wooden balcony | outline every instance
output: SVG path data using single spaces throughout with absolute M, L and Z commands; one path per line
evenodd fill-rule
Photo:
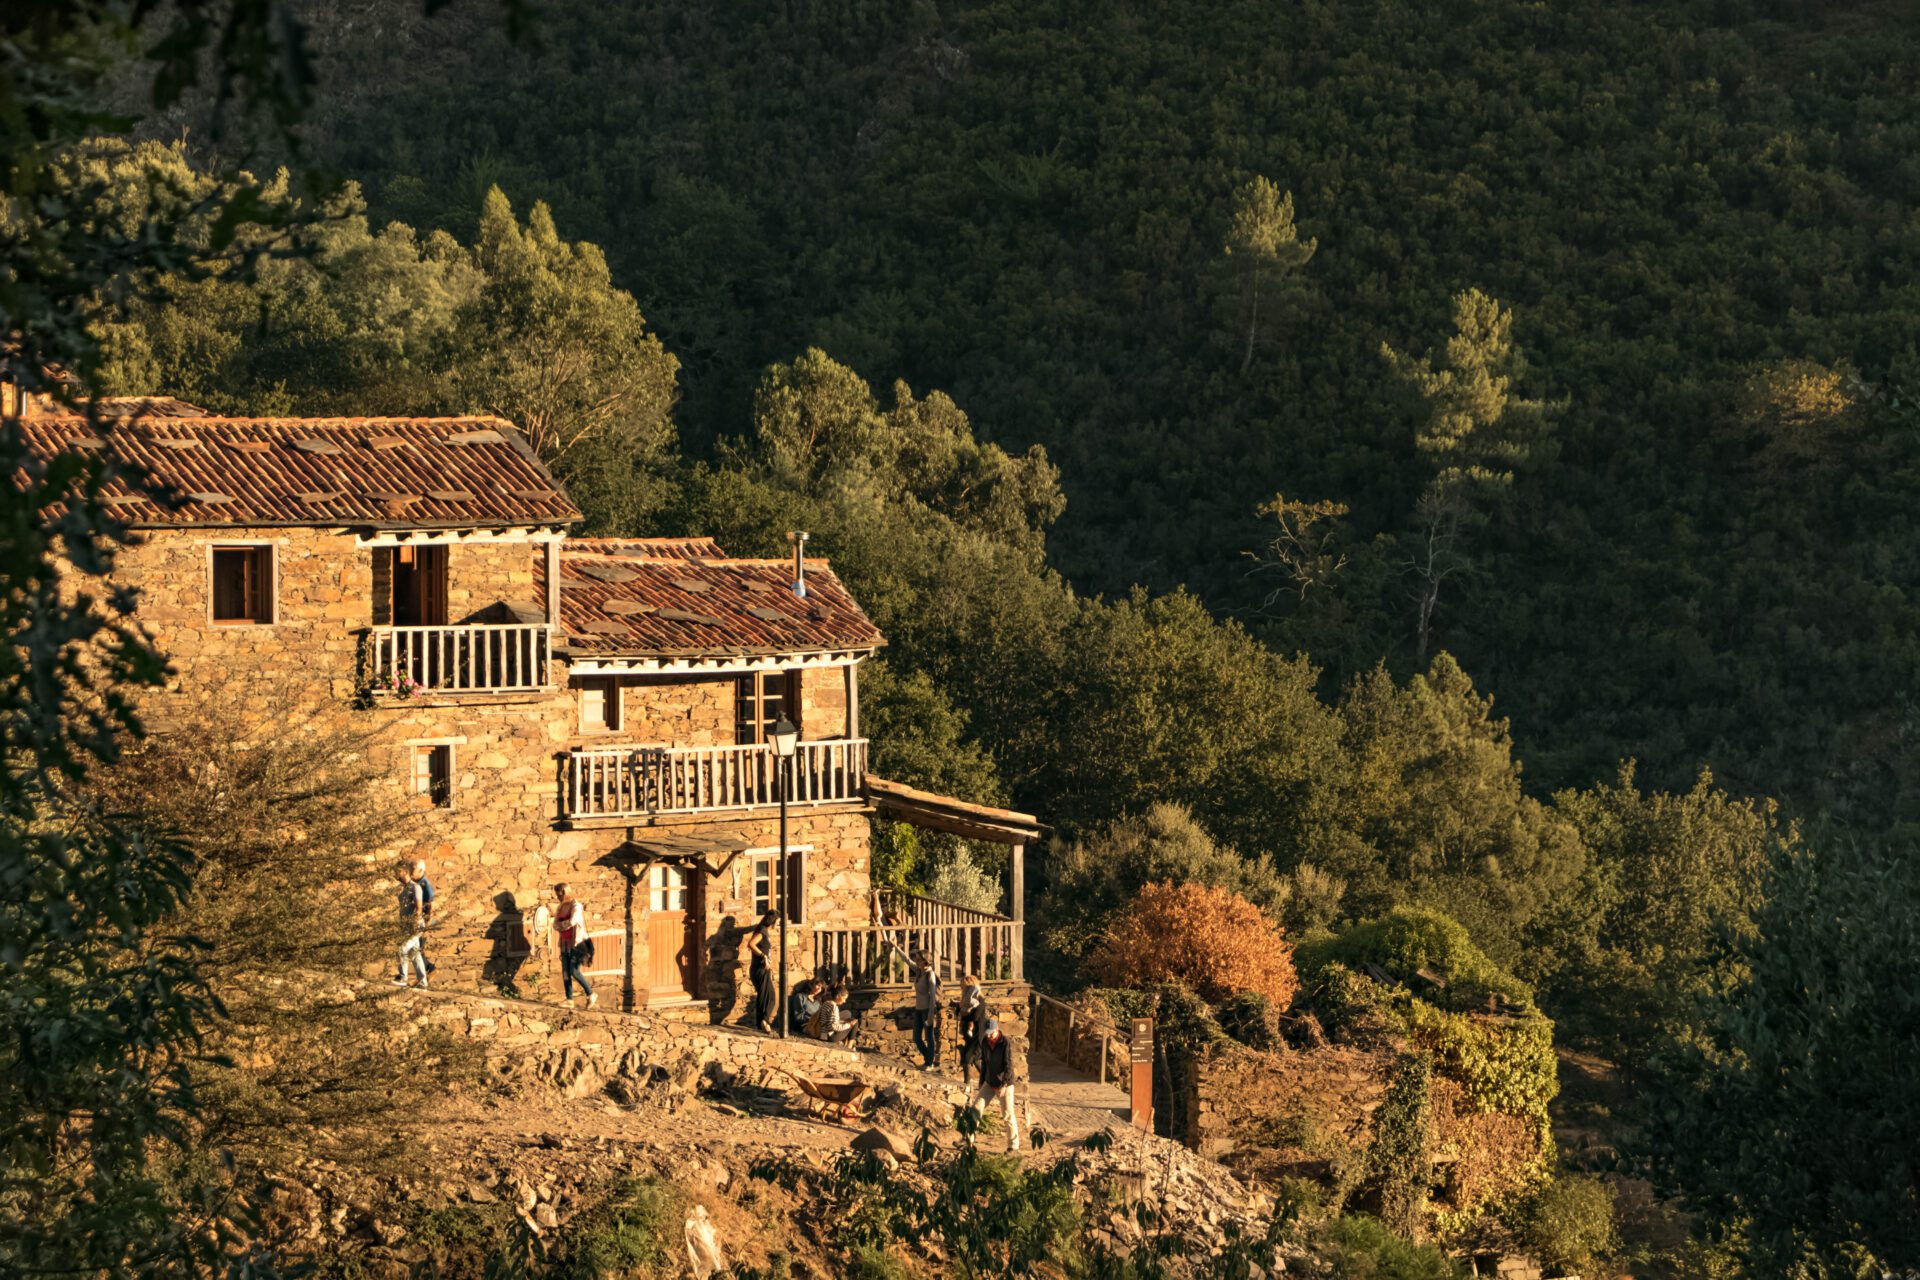
M 382 701 L 454 693 L 500 694 L 543 691 L 550 688 L 551 628 L 545 623 L 518 623 L 433 626 L 376 626 L 368 632 L 367 669 L 371 694 Z
M 814 970 L 863 989 L 910 985 L 905 952 L 923 948 L 932 958 L 943 981 L 954 986 L 969 972 L 987 981 L 1024 981 L 1023 921 L 911 894 L 883 891 L 879 900 L 885 923 L 857 926 L 819 925 L 813 926 Z
M 564 812 L 570 820 L 719 812 L 775 806 L 778 802 L 775 756 L 768 745 L 685 747 L 624 746 L 571 750 L 565 769 Z M 868 745 L 864 738 L 799 743 L 793 762 L 789 805 L 806 806 L 862 800 Z

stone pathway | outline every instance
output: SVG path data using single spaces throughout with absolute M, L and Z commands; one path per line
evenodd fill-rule
M 1028 1056 L 1029 1083 L 1026 1105 L 1029 1125 L 1045 1128 L 1051 1135 L 1069 1140 L 1081 1138 L 1101 1128 L 1125 1127 L 1128 1123 L 1129 1099 L 1118 1087 L 1101 1084 L 1073 1070 L 1051 1056 L 1036 1051 Z

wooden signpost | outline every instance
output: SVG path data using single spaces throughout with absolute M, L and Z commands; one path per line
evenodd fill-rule
M 1130 1120 L 1136 1127 L 1152 1130 L 1153 1100 L 1152 1067 L 1154 1053 L 1153 1034 L 1154 1024 L 1152 1018 L 1134 1018 L 1130 1025 L 1130 1056 L 1131 1072 L 1130 1095 Z

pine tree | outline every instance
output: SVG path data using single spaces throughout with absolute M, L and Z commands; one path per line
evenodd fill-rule
M 1247 339 L 1241 371 L 1245 372 L 1251 365 L 1257 333 L 1259 299 L 1262 282 L 1269 273 L 1284 276 L 1300 269 L 1311 259 L 1317 247 L 1316 238 L 1300 239 L 1295 225 L 1292 196 L 1264 177 L 1256 177 L 1242 186 L 1235 195 L 1233 214 L 1224 248 L 1226 255 L 1243 260 L 1247 303 Z

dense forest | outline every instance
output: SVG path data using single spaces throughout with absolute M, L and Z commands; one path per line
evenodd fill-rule
M 327 77 L 305 132 L 314 153 L 364 185 L 373 219 L 466 233 L 486 188 L 549 204 L 568 235 L 596 243 L 680 364 L 680 429 L 696 454 L 743 429 L 761 369 L 817 346 L 871 381 L 947 390 L 985 438 L 1017 454 L 1038 442 L 1059 466 L 1067 507 L 1049 542 L 1053 563 L 1089 593 L 1185 585 L 1286 652 L 1308 652 L 1331 688 L 1383 658 L 1400 674 L 1421 668 L 1423 576 L 1442 574 L 1430 634 L 1511 717 L 1535 786 L 1587 785 L 1630 756 L 1660 786 L 1687 786 L 1703 764 L 1734 789 L 1879 821 L 1912 817 L 1914 389 L 1915 28 L 1901 6 L 1717 0 L 1675 4 L 1170 5 L 874 0 L 773 6 L 558 2 L 540 7 L 537 45 L 509 40 L 485 6 L 421 21 L 408 3 L 313 6 Z M 1465 528 L 1444 525 L 1437 567 L 1423 498 L 1439 464 L 1415 442 L 1432 406 L 1381 353 L 1440 350 L 1453 334 L 1453 297 L 1471 288 L 1511 310 L 1517 395 L 1548 407 L 1536 444 Z M 1307 262 L 1229 253 L 1237 193 L 1258 177 L 1289 193 Z M 1312 533 L 1340 570 L 1305 591 L 1269 550 L 1284 526 L 1261 508 L 1275 497 L 1346 508 Z
M 1303 1010 L 1360 1006 L 1342 973 L 1435 965 L 1535 1017 L 1542 1034 L 1613 1056 L 1635 1083 L 1633 1164 L 1698 1216 L 1696 1250 L 1663 1260 L 1680 1274 L 1854 1275 L 1920 1258 L 1913 859 L 1919 388 L 1914 87 L 1920 34 L 1897 7 L 1794 4 L 1336 6 L 845 3 L 778 7 L 555 2 L 424 14 L 409 0 L 305 5 L 318 86 L 282 85 L 266 5 L 216 6 L 248 41 L 184 28 L 180 56 L 238 59 L 237 100 L 276 124 L 240 147 L 162 44 L 129 73 L 120 40 L 66 98 L 25 79 L 14 125 L 0 298 L 28 380 L 57 363 L 103 393 L 168 393 L 223 412 L 327 414 L 496 412 L 518 422 L 603 533 L 712 534 L 734 554 L 779 554 L 785 529 L 806 528 L 890 639 L 862 679 L 878 772 L 966 797 L 1033 808 L 1057 829 L 1032 874 L 1034 969 L 1055 989 L 1146 984 L 1102 940 L 1153 935 L 1141 912 L 1187 885 L 1295 949 Z M 63 905 L 87 884 L 144 876 L 140 839 L 105 820 L 97 863 L 61 861 L 41 817 L 138 792 L 113 770 L 126 714 L 89 719 L 85 665 L 53 666 L 45 699 L 23 693 L 35 656 L 8 676 L 8 738 L 80 761 L 10 776 L 2 871 L 23 888 L 9 932 L 56 940 L 8 972 L 52 995 L 9 1005 L 25 1045 L 72 994 L 67 955 L 112 991 L 120 952 L 78 946 Z M 95 534 L 15 522 L 8 653 L 60 653 L 123 635 L 86 612 L 69 626 L 44 562 Z M 897 830 L 881 837 L 875 869 L 901 885 L 995 896 L 990 853 Z M 125 1090 L 109 1018 L 87 1020 L 88 1085 L 49 1101 L 21 1082 L 0 1103 L 49 1132 Z M 130 956 L 195 900 L 196 867 L 269 844 L 256 830 L 229 850 L 172 850 L 168 884 L 110 930 Z M 1554 1065 L 1539 1052 L 1511 1072 L 1543 1127 Z M 36 1211 L 32 1257 L 57 1256 L 82 1216 Z M 91 91 L 154 113 L 103 137 Z M 127 639 L 114 680 L 153 681 L 157 658 Z M 197 1004 L 151 1038 L 174 1047 L 215 1012 Z

